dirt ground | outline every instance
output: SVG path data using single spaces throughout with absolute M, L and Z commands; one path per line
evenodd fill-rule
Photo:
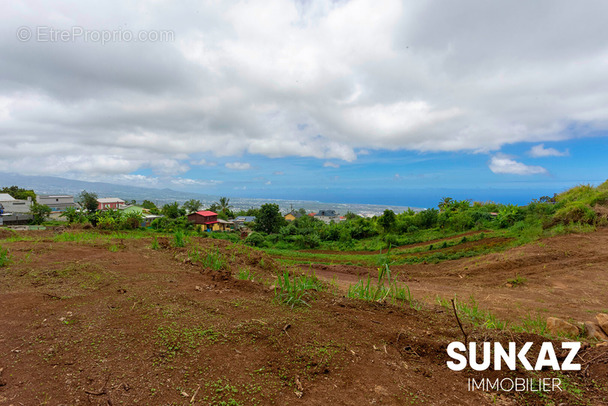
M 597 312 L 608 312 L 608 235 L 608 229 L 604 228 L 596 232 L 587 234 L 576 234 L 554 237 L 499 253 L 432 264 L 422 264 L 394 266 L 393 270 L 411 289 L 414 298 L 435 304 L 438 296 L 447 299 L 456 297 L 466 302 L 472 297 L 480 306 L 489 310 L 506 320 L 515 322 L 523 317 L 552 316 L 581 321 L 592 320 Z M 370 267 L 339 265 L 312 265 L 318 277 L 328 280 L 335 278 L 343 288 L 358 281 L 362 275 L 377 275 L 377 269 Z M 521 277 L 525 282 L 513 285 L 508 280 Z M 488 240 L 482 240 L 466 244 L 479 244 Z M 463 249 L 464 244 L 453 248 Z
M 158 250 L 151 249 L 151 238 L 140 239 L 58 242 L 51 232 L 28 232 L 36 241 L 0 241 L 0 246 L 9 249 L 11 262 L 0 269 L 0 405 L 367 405 L 483 405 L 608 404 L 608 347 L 590 346 L 579 352 L 582 372 L 524 371 L 503 372 L 501 377 L 560 377 L 566 390 L 546 393 L 467 391 L 467 378 L 497 377 L 497 372 L 451 371 L 446 366 L 446 346 L 463 338 L 452 314 L 439 306 L 425 305 L 420 309 L 348 299 L 339 293 L 311 293 L 305 298 L 310 305 L 293 309 L 274 300 L 273 278 L 281 267 L 260 251 L 211 239 L 196 239 L 186 248 L 171 248 L 169 241 L 160 239 Z M 606 290 L 606 276 L 602 276 L 608 232 L 561 238 L 491 256 L 432 265 L 404 266 L 400 270 L 418 298 L 431 297 L 444 289 L 443 296 L 475 294 L 479 301 L 505 307 L 505 298 L 518 298 L 522 308 L 540 303 L 555 313 L 576 316 L 590 310 L 608 307 L 596 293 Z M 540 336 L 466 327 L 470 341 L 533 342 L 533 354 L 546 339 Z M 216 272 L 186 258 L 195 245 L 203 253 L 220 253 L 229 266 Z M 338 274 L 342 283 L 365 269 L 345 267 L 317 271 Z M 527 278 L 525 285 L 510 289 L 503 285 L 515 270 Z M 234 275 L 246 271 L 253 275 L 253 281 L 236 279 Z M 482 293 L 505 296 L 488 299 Z M 586 297 L 600 302 L 581 302 Z

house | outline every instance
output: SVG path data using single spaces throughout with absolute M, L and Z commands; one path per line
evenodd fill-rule
M 113 209 L 115 210 L 120 209 L 125 205 L 125 201 L 121 199 L 117 198 L 99 198 L 97 199 L 98 205 L 98 210 L 104 210 Z
M 217 213 L 210 211 L 199 211 L 188 215 L 188 220 L 193 223 L 201 226 L 202 231 L 229 231 L 234 225 L 234 223 L 226 220 L 218 219 Z
M 303 216 L 302 215 L 299 211 L 291 211 L 291 212 L 285 215 L 284 217 L 286 221 L 293 221 L 298 218 Z
M 329 223 L 334 222 L 336 223 L 345 220 L 345 218 L 340 216 L 341 215 L 337 214 L 335 210 L 328 209 L 324 210 L 319 210 L 319 212 L 315 214 L 314 215 L 314 219 L 315 218 L 322 221 L 327 224 L 331 224 Z
M 234 219 L 233 220 L 234 225 L 236 230 L 244 228 L 246 223 L 252 223 L 256 221 L 256 217 L 254 216 L 239 216 Z
M 4 193 L 0 193 L 0 205 L 2 205 L 4 213 L 29 213 L 32 202 L 31 196 L 26 199 L 28 200 L 21 200 L 13 198 L 10 194 Z
M 77 205 L 74 201 L 74 196 L 70 195 L 38 195 L 36 198 L 37 203 L 41 205 L 45 205 L 51 208 L 52 213 L 59 212 L 64 212 L 70 207 L 77 208 Z

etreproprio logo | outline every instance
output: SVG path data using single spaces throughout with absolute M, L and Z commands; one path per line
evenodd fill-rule
M 453 371 L 462 371 L 468 366 L 476 371 L 485 371 L 489 369 L 496 371 L 503 371 L 503 363 L 507 370 L 515 371 L 518 361 L 527 370 L 539 371 L 545 367 L 549 367 L 556 371 L 577 371 L 581 369 L 581 365 L 573 362 L 581 346 L 581 342 L 562 342 L 561 349 L 570 351 L 560 365 L 552 342 L 542 343 L 533 366 L 527 356 L 534 344 L 528 341 L 519 349 L 516 342 L 509 342 L 506 349 L 500 342 L 486 342 L 480 343 L 482 348 L 481 354 L 478 354 L 478 342 L 469 342 L 468 349 L 463 342 L 451 342 L 447 348 L 447 354 L 453 360 L 447 362 L 447 366 Z M 534 381 L 526 378 L 480 379 L 468 378 L 468 390 L 536 391 L 546 391 L 561 390 L 561 378 L 545 378 Z

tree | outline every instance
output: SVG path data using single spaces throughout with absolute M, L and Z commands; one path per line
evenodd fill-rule
M 46 205 L 41 205 L 34 201 L 30 208 L 30 212 L 33 216 L 32 223 L 38 225 L 43 223 L 50 215 L 52 211 L 50 207 Z
M 155 214 L 160 214 L 160 211 L 154 202 L 148 200 L 144 200 L 142 204 L 142 207 L 150 211 L 150 213 Z
M 98 203 L 97 201 L 98 197 L 96 193 L 90 192 L 84 190 L 80 193 L 78 201 L 82 208 L 86 210 L 89 213 L 95 213 L 98 207 Z
M 390 209 L 386 209 L 383 214 L 378 220 L 378 223 L 382 226 L 384 230 L 388 232 L 389 231 L 394 227 L 396 221 L 396 217 L 394 212 Z
M 232 206 L 229 204 L 230 200 L 229 198 L 225 197 L 220 197 L 218 202 L 217 205 L 219 206 L 219 210 L 221 211 L 225 211 L 229 210 Z
M 278 233 L 281 226 L 285 225 L 286 222 L 280 212 L 279 206 L 276 204 L 268 203 L 261 206 L 254 226 L 254 230 L 265 232 L 269 234 Z
M 29 196 L 32 200 L 36 200 L 36 195 L 34 191 L 18 187 L 19 186 L 12 186 L 8 187 L 0 188 L 0 193 L 6 193 L 10 195 L 14 198 L 20 200 L 26 200 Z
M 188 214 L 193 213 L 199 211 L 202 206 L 202 204 L 200 200 L 190 199 L 183 204 L 182 207 L 186 212 Z
M 77 210 L 76 208 L 72 207 L 68 207 L 60 216 L 60 217 L 64 217 L 67 219 L 68 223 L 72 223 L 79 219 L 81 215 Z
M 446 211 L 453 203 L 454 202 L 453 198 L 449 197 L 443 197 L 438 204 L 438 207 L 442 213 L 443 212 Z
M 165 204 L 162 209 L 162 214 L 169 218 L 177 218 L 185 215 L 186 214 L 184 209 L 179 207 L 179 203 L 175 202 L 170 204 Z

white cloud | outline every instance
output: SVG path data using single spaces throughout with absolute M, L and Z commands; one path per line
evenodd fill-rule
M 324 167 L 339 168 L 340 166 L 341 165 L 331 162 L 328 161 L 323 164 L 323 168 Z
M 353 0 L 214 2 L 188 2 L 169 10 L 160 2 L 136 3 L 109 0 L 93 10 L 82 2 L 68 0 L 60 5 L 14 2 L 0 5 L 0 76 L 4 79 L 0 85 L 0 161 L 17 172 L 34 174 L 122 174 L 150 168 L 160 177 L 184 174 L 190 165 L 204 166 L 217 157 L 237 157 L 247 153 L 273 157 L 312 157 L 325 160 L 353 161 L 371 149 L 430 151 L 496 151 L 506 144 L 521 142 L 547 143 L 574 137 L 571 128 L 586 128 L 590 133 L 608 130 L 608 92 L 603 90 L 608 52 L 606 45 L 608 2 L 591 0 L 583 5 L 565 0 L 555 0 L 549 13 L 545 3 L 527 2 L 514 7 L 510 1 L 448 3 L 435 0 L 420 2 Z M 118 26 L 175 31 L 175 41 L 96 44 L 79 41 L 60 43 L 18 42 L 14 31 L 22 25 L 67 28 L 75 21 L 85 21 L 88 29 L 114 29 Z M 561 152 L 541 145 L 532 148 L 532 156 L 558 156 Z
M 274 172 L 273 173 L 273 174 L 279 176 L 284 175 L 284 172 L 282 171 L 276 171 Z
M 251 165 L 248 163 L 236 162 L 232 162 L 230 163 L 226 163 L 225 166 L 226 168 L 236 170 L 247 170 L 251 169 Z
M 172 179 L 170 183 L 181 186 L 215 186 L 223 183 L 222 181 L 212 180 L 204 180 L 184 178 L 177 177 Z
M 544 144 L 538 144 L 540 145 L 533 146 L 528 153 L 531 157 L 543 157 L 556 156 L 554 157 L 568 156 L 570 151 L 566 150 L 562 152 L 556 149 L 552 148 L 544 148 Z
M 204 159 L 199 159 L 201 160 L 196 160 L 190 161 L 190 164 L 194 166 L 207 166 L 212 167 L 217 165 L 217 163 L 215 162 L 210 162 Z
M 536 174 L 548 174 L 547 170 L 543 167 L 526 165 L 520 162 L 518 162 L 506 156 L 500 154 L 492 157 L 489 164 L 489 167 L 492 172 L 499 174 L 531 175 Z

